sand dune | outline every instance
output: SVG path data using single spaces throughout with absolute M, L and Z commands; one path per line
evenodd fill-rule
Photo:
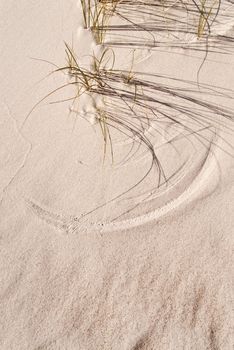
M 121 1 L 108 22 L 102 44 L 98 44 L 93 30 L 85 29 L 80 1 L 0 1 L 1 68 L 0 73 L 0 210 L 0 349 L 5 350 L 183 350 L 232 350 L 234 345 L 233 299 L 233 198 L 234 190 L 233 137 L 234 99 L 233 78 L 233 5 L 231 1 L 223 0 L 220 7 L 207 0 L 206 7 L 213 6 L 207 25 L 193 2 L 168 1 L 163 8 L 161 1 Z M 80 77 L 89 79 L 90 90 L 73 100 L 77 93 L 77 73 L 81 67 L 85 73 Z M 80 68 L 51 71 L 69 64 L 75 66 L 73 51 Z M 98 67 L 99 84 L 94 78 L 95 62 Z

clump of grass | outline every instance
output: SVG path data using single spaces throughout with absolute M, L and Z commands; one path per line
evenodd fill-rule
M 74 99 L 78 100 L 81 95 L 86 94 L 93 95 L 97 94 L 103 96 L 103 98 L 110 97 L 120 99 L 125 105 L 129 112 L 134 113 L 133 107 L 128 100 L 134 103 L 136 102 L 137 94 L 137 84 L 134 83 L 134 76 L 132 71 L 134 56 L 132 62 L 129 72 L 125 72 L 114 70 L 115 60 L 115 55 L 113 49 L 106 48 L 98 59 L 94 54 L 92 57 L 92 64 L 91 69 L 87 69 L 80 65 L 76 56 L 72 48 L 66 43 L 65 44 L 66 58 L 67 64 L 63 67 L 56 69 L 57 72 L 63 72 L 69 76 L 70 81 L 69 85 L 71 84 L 75 86 L 76 92 Z M 127 121 L 121 121 L 115 118 L 109 113 L 103 109 L 96 109 L 96 121 L 99 123 L 103 137 L 104 143 L 104 157 L 105 159 L 108 141 L 110 146 L 112 160 L 113 162 L 113 149 L 109 127 L 114 125 L 115 129 L 118 124 L 122 127 L 126 126 L 131 135 L 141 137 L 140 133 L 135 128 L 134 124 L 130 125 L 127 125 Z M 125 92 L 133 87 L 134 89 L 134 94 L 129 93 L 129 97 Z M 124 89 L 120 88 L 120 84 L 124 84 Z
M 65 47 L 67 65 L 66 65 L 55 70 L 57 72 L 61 71 L 68 75 L 70 79 L 70 84 L 74 84 L 77 90 L 77 98 L 84 93 L 88 93 L 90 94 L 95 93 L 99 94 L 104 93 L 105 89 L 107 86 L 107 81 L 112 75 L 115 58 L 114 52 L 110 49 L 106 48 L 99 59 L 94 54 L 92 57 L 92 64 L 90 70 L 80 65 L 76 56 L 72 48 L 65 42 L 66 49 Z M 110 64 L 110 60 L 112 61 Z
M 77 100 L 82 95 L 86 93 L 91 95 L 96 94 L 100 94 L 102 90 L 106 88 L 106 84 L 105 81 L 110 74 L 113 68 L 115 60 L 114 52 L 110 49 L 105 49 L 99 59 L 94 54 L 92 57 L 92 69 L 87 69 L 81 66 L 80 65 L 76 56 L 72 48 L 65 42 L 66 49 L 65 47 L 67 65 L 63 67 L 56 69 L 57 72 L 61 71 L 68 75 L 70 80 L 70 84 L 75 85 L 76 90 L 76 94 L 73 100 Z M 113 151 L 111 137 L 107 120 L 108 119 L 107 115 L 103 109 L 96 109 L 96 120 L 100 126 L 104 142 L 104 155 L 103 160 L 105 159 L 108 141 L 110 143 L 111 155 L 113 162 Z
M 109 20 L 115 11 L 116 7 L 120 0 L 80 0 L 83 14 L 84 25 L 87 30 L 89 28 L 93 32 L 94 38 L 98 44 L 103 43 L 106 30 L 107 30 Z
M 56 69 L 55 72 L 63 72 L 69 76 L 70 81 L 67 85 L 75 85 L 76 93 L 73 99 L 79 101 L 79 97 L 83 94 L 87 94 L 91 96 L 99 95 L 103 97 L 104 107 L 101 109 L 97 108 L 96 113 L 96 121 L 100 126 L 104 143 L 104 155 L 103 160 L 105 159 L 108 143 L 110 146 L 110 151 L 113 163 L 113 147 L 110 129 L 116 130 L 126 136 L 131 138 L 140 145 L 143 144 L 152 153 L 152 162 L 160 168 L 153 146 L 144 133 L 146 125 L 148 126 L 146 114 L 138 115 L 134 107 L 145 108 L 151 111 L 151 107 L 148 107 L 137 97 L 142 96 L 137 92 L 141 82 L 135 79 L 132 71 L 133 67 L 133 61 L 129 71 L 120 71 L 114 69 L 115 61 L 115 56 L 113 50 L 106 48 L 99 59 L 94 54 L 92 57 L 92 68 L 88 69 L 80 65 L 78 60 L 73 50 L 69 45 L 65 43 L 66 47 L 67 64 L 63 67 Z M 120 114 L 113 110 L 114 103 L 118 106 L 122 104 L 123 108 Z M 105 98 L 112 101 L 110 104 L 106 103 Z

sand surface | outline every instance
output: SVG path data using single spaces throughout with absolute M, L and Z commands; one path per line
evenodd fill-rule
M 159 22 L 152 9 L 139 16 L 142 5 L 124 4 L 111 22 L 105 38 L 105 45 L 115 51 L 115 69 L 134 72 L 134 79 L 144 80 L 145 104 L 136 110 L 138 114 L 149 117 L 144 125 L 144 134 L 153 146 L 162 167 L 152 166 L 152 156 L 147 147 L 136 138 L 112 129 L 113 161 L 108 143 L 105 159 L 103 137 L 95 117 L 96 106 L 102 106 L 103 100 L 98 96 L 82 96 L 78 105 L 70 102 L 50 103 L 71 97 L 74 92 L 73 86 L 60 90 L 43 101 L 28 115 L 34 105 L 52 91 L 68 82 L 68 77 L 61 73 L 50 74 L 55 65 L 63 66 L 65 61 L 64 41 L 72 45 L 83 65 L 90 67 L 92 54 L 101 55 L 105 46 L 97 46 L 90 31 L 84 30 L 79 0 L 26 1 L 0 0 L 0 36 L 1 44 L 0 63 L 0 339 L 0 350 L 230 350 L 234 348 L 234 296 L 233 291 L 234 163 L 233 159 L 234 77 L 234 7 L 230 1 L 223 1 L 220 14 L 214 25 L 209 44 L 209 55 L 205 56 L 206 41 L 197 40 L 193 27 L 185 29 L 185 19 L 188 15 L 179 7 L 171 12 L 172 2 Z M 106 96 L 105 101 L 108 111 L 127 120 L 133 117 L 124 100 Z M 172 18 L 177 11 L 182 21 L 175 26 Z M 134 96 L 134 89 L 130 86 L 128 92 Z M 157 117 L 152 117 L 152 110 L 157 112 Z

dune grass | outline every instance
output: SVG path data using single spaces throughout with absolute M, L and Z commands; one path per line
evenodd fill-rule
M 113 161 L 113 146 L 111 134 L 111 129 L 118 131 L 149 150 L 152 156 L 152 164 L 151 171 L 153 164 L 157 167 L 159 174 L 158 183 L 166 179 L 161 166 L 154 147 L 145 132 L 150 123 L 157 123 L 157 128 L 154 127 L 154 132 L 160 134 L 163 123 L 172 123 L 181 127 L 189 134 L 196 134 L 194 125 L 206 128 L 207 123 L 213 126 L 215 116 L 231 119 L 232 116 L 229 111 L 219 106 L 206 102 L 199 97 L 193 97 L 195 92 L 195 84 L 191 84 L 190 88 L 194 86 L 191 90 L 187 89 L 178 89 L 167 84 L 153 82 L 141 78 L 139 72 L 133 72 L 133 61 L 129 71 L 119 70 L 115 68 L 115 53 L 110 49 L 106 48 L 99 58 L 92 56 L 92 64 L 91 68 L 86 68 L 80 64 L 73 49 L 66 43 L 67 64 L 63 67 L 56 69 L 55 72 L 62 72 L 69 76 L 70 80 L 66 86 L 74 86 L 76 93 L 73 100 L 78 100 L 82 94 L 98 95 L 102 97 L 104 102 L 103 109 L 96 109 L 96 121 L 100 126 L 104 142 L 104 159 L 106 155 L 108 142 Z M 214 93 L 213 89 L 205 87 L 207 93 Z M 207 142 L 198 133 L 197 137 L 203 142 Z M 178 113 L 181 117 L 175 117 Z M 163 78 L 159 76 L 160 81 Z
M 119 25 L 113 24 L 105 27 L 105 31 L 110 35 L 107 44 L 111 46 L 124 47 L 148 47 L 152 48 L 160 46 L 166 46 L 190 48 L 194 48 L 201 47 L 202 42 L 194 39 L 207 38 L 212 35 L 211 30 L 212 26 L 216 19 L 219 13 L 221 0 L 180 0 L 176 1 L 170 0 L 151 0 L 143 1 L 139 0 L 131 1 L 126 0 L 120 2 L 119 6 L 115 9 L 115 13 L 121 20 Z M 137 34 L 141 32 L 145 34 L 141 37 Z
M 98 44 L 102 44 L 104 40 L 105 33 L 110 19 L 113 14 L 114 14 L 116 7 L 121 0 L 80 0 L 82 9 L 84 24 L 85 29 L 90 29 L 93 33 L 94 38 Z
M 203 136 L 202 131 L 208 129 L 212 133 L 216 132 L 215 117 L 233 120 L 232 111 L 205 101 L 206 94 L 211 94 L 214 99 L 216 93 L 213 86 L 201 86 L 203 90 L 202 98 L 196 89 L 196 82 L 186 82 L 187 88 L 181 88 L 182 81 L 170 78 L 173 84 L 169 85 L 168 76 L 163 84 L 162 82 L 163 76 L 152 74 L 148 75 L 133 71 L 133 61 L 129 71 L 118 70 L 115 66 L 115 53 L 110 49 L 105 49 L 99 58 L 92 55 L 92 68 L 87 68 L 81 65 L 72 47 L 65 43 L 66 63 L 63 67 L 56 67 L 52 73 L 63 73 L 69 77 L 69 81 L 49 93 L 34 106 L 26 117 L 23 126 L 35 108 L 44 100 L 67 87 L 74 87 L 75 93 L 73 97 L 57 101 L 50 101 L 50 103 L 58 103 L 66 101 L 75 101 L 79 102 L 79 98 L 82 94 L 99 95 L 104 98 L 104 107 L 96 110 L 96 121 L 100 128 L 104 143 L 103 160 L 104 162 L 109 144 L 112 163 L 114 158 L 114 145 L 112 141 L 112 131 L 116 130 L 126 137 L 132 140 L 132 144 L 144 147 L 152 158 L 141 179 L 128 190 L 128 192 L 144 181 L 153 169 L 156 169 L 155 184 L 157 181 L 157 188 L 170 181 L 162 166 L 155 147 L 146 131 L 149 124 L 154 134 L 154 139 L 163 134 L 166 140 L 168 135 L 164 127 L 170 124 L 175 128 L 183 128 L 184 133 L 178 136 L 188 138 L 193 134 L 205 147 L 209 148 L 209 139 Z M 127 162 L 133 154 L 130 150 L 125 158 Z M 173 140 L 169 139 L 167 143 L 174 148 Z M 219 91 L 216 96 L 222 96 L 225 92 Z M 179 85 L 174 86 L 177 80 Z M 77 114 L 79 118 L 79 110 Z
M 190 136 L 196 137 L 199 142 L 206 148 L 208 155 L 212 143 L 215 144 L 214 137 L 210 139 L 203 135 L 203 130 L 210 130 L 211 136 L 216 135 L 214 116 L 221 116 L 228 119 L 232 119 L 232 112 L 214 104 L 206 102 L 198 96 L 194 97 L 194 90 L 180 88 L 173 88 L 168 85 L 145 80 L 139 78 L 137 73 L 133 73 L 133 63 L 129 71 L 122 71 L 115 69 L 115 60 L 114 53 L 110 54 L 110 50 L 106 49 L 102 54 L 100 58 L 93 56 L 93 63 L 92 70 L 82 67 L 79 63 L 74 51 L 66 44 L 67 65 L 56 70 L 58 72 L 63 72 L 69 74 L 71 80 L 70 84 L 74 84 L 79 96 L 83 93 L 93 94 L 99 94 L 105 97 L 111 98 L 110 104 L 106 104 L 106 109 L 97 110 L 97 120 L 100 126 L 104 142 L 104 160 L 106 155 L 108 142 L 110 146 L 112 162 L 114 157 L 113 146 L 111 135 L 111 129 L 116 129 L 140 145 L 144 145 L 150 153 L 152 157 L 152 161 L 142 178 L 130 188 L 110 201 L 117 199 L 132 190 L 145 180 L 153 169 L 157 168 L 157 176 L 155 176 L 157 183 L 155 189 L 167 184 L 176 173 L 176 171 L 171 177 L 165 174 L 159 158 L 156 149 L 150 140 L 145 134 L 145 129 L 150 120 L 149 113 L 157 124 L 157 128 L 154 128 L 155 134 L 161 134 L 162 125 L 169 123 L 184 128 L 184 133 L 178 137 L 189 139 Z M 210 93 L 215 94 L 213 87 L 207 87 Z M 168 144 L 174 148 L 173 140 L 169 140 Z M 139 107 L 142 111 L 141 115 L 135 106 Z M 149 196 L 155 191 L 153 189 Z M 132 86 L 134 91 L 130 91 Z
M 102 96 L 106 108 L 96 109 L 96 121 L 100 126 L 101 132 L 103 137 L 104 145 L 103 160 L 105 160 L 107 149 L 109 143 L 112 162 L 114 161 L 114 155 L 113 146 L 110 128 L 117 130 L 121 133 L 130 138 L 135 142 L 145 146 L 152 153 L 152 162 L 149 172 L 156 163 L 161 175 L 161 167 L 155 153 L 154 148 L 150 141 L 144 134 L 144 128 L 147 123 L 147 115 L 136 117 L 135 105 L 143 107 L 142 103 L 138 98 L 138 90 L 140 83 L 135 81 L 134 75 L 132 71 L 133 61 L 129 71 L 120 71 L 114 69 L 115 61 L 115 56 L 113 50 L 106 48 L 98 59 L 94 54 L 92 57 L 92 68 L 88 69 L 80 65 L 73 49 L 65 42 L 66 60 L 67 64 L 63 67 L 58 68 L 53 72 L 61 72 L 69 76 L 69 83 L 58 88 L 55 92 L 67 86 L 71 85 L 75 87 L 76 92 L 74 97 L 67 100 L 79 101 L 79 97 L 84 94 L 88 94 L 92 96 L 96 94 Z M 116 100 L 118 105 L 119 100 L 124 107 L 120 117 L 113 112 L 113 104 L 110 109 L 105 102 L 105 98 Z M 150 105 L 147 110 L 151 110 Z M 56 102 L 65 102 L 63 101 Z
M 114 65 L 115 59 L 114 52 L 110 49 L 105 49 L 102 54 L 100 59 L 93 55 L 92 58 L 92 70 L 89 70 L 83 67 L 81 67 L 75 54 L 72 48 L 65 42 L 65 48 L 67 65 L 56 70 L 57 72 L 61 71 L 68 75 L 72 84 L 75 84 L 76 91 L 75 100 L 79 99 L 80 96 L 85 93 L 88 94 L 98 94 L 106 87 L 105 81 L 105 77 L 111 72 Z M 96 120 L 100 126 L 104 142 L 104 152 L 103 161 L 105 160 L 108 141 L 110 146 L 112 161 L 113 163 L 113 150 L 111 137 L 107 120 L 108 118 L 104 109 L 96 109 Z M 109 66 L 107 69 L 107 65 Z
M 65 43 L 66 63 L 63 67 L 58 67 L 53 71 L 63 73 L 69 77 L 69 82 L 56 89 L 43 98 L 36 106 L 42 101 L 56 92 L 69 86 L 73 86 L 75 90 L 75 96 L 66 100 L 79 101 L 79 97 L 85 93 L 91 96 L 100 95 L 104 101 L 104 108 L 96 108 L 96 120 L 100 127 L 104 143 L 104 160 L 106 156 L 108 143 L 110 147 L 110 151 L 113 162 L 114 154 L 111 130 L 116 130 L 149 150 L 152 157 L 152 162 L 143 177 L 134 187 L 144 180 L 155 165 L 158 171 L 158 186 L 168 181 L 164 173 L 153 144 L 145 132 L 151 122 L 157 122 L 157 127 L 154 127 L 154 132 L 159 136 L 167 122 L 177 126 L 182 126 L 187 133 L 185 137 L 189 135 L 196 135 L 204 144 L 208 141 L 202 137 L 200 132 L 193 128 L 193 124 L 198 124 L 201 130 L 207 128 L 207 123 L 212 125 L 215 116 L 222 116 L 231 120 L 233 114 L 219 106 L 205 102 L 200 97 L 194 98 L 194 90 L 184 90 L 180 88 L 174 88 L 166 84 L 157 83 L 157 75 L 153 76 L 153 81 L 143 78 L 134 71 L 134 58 L 129 71 L 118 70 L 115 66 L 115 55 L 113 49 L 105 48 L 99 58 L 93 54 L 91 67 L 87 68 L 81 64 L 72 47 Z M 120 1 L 102 0 L 81 0 L 85 27 L 91 29 L 98 44 L 103 42 L 108 21 L 115 11 Z M 209 20 L 212 14 L 213 7 L 208 7 L 207 0 L 200 0 L 200 4 L 196 4 L 196 15 L 199 14 L 199 20 L 197 32 L 198 37 L 202 37 L 206 30 L 210 28 Z M 142 2 L 142 6 L 146 6 L 146 2 Z M 158 76 L 160 82 L 162 77 Z M 130 0 L 129 4 L 133 5 Z

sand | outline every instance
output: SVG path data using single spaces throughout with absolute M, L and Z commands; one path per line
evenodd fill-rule
M 112 161 L 109 143 L 104 160 L 103 151 L 103 137 L 95 117 L 96 107 L 101 108 L 104 102 L 100 96 L 82 96 L 79 104 L 72 105 L 71 101 L 53 104 L 51 102 L 71 97 L 74 92 L 72 87 L 60 91 L 44 100 L 28 115 L 33 106 L 53 90 L 69 81 L 62 73 L 50 74 L 54 67 L 49 62 L 62 66 L 65 60 L 64 42 L 72 44 L 83 65 L 90 67 L 92 54 L 101 55 L 105 46 L 97 46 L 90 31 L 84 30 L 79 1 L 1 1 L 0 6 L 1 64 L 0 75 L 0 280 L 0 349 L 5 350 L 189 350 L 232 350 L 234 345 L 233 254 L 234 201 L 233 122 L 234 95 L 233 86 L 233 6 L 230 1 L 223 1 L 209 44 L 209 53 L 203 65 L 205 42 L 197 40 L 192 28 L 184 32 L 183 21 L 175 27 L 170 6 L 166 9 L 168 30 L 162 30 L 165 22 L 157 22 L 154 12 L 138 16 L 140 7 L 127 5 L 120 7 L 119 15 L 111 20 L 112 30 L 106 33 L 105 43 L 114 50 L 117 69 L 129 71 L 133 67 L 134 77 L 144 80 L 150 107 L 157 109 L 157 120 L 151 119 L 143 132 L 156 151 L 164 173 L 159 176 L 159 169 L 155 166 L 141 183 L 153 160 L 148 148 L 128 136 L 112 130 L 114 156 Z M 132 119 L 131 113 L 124 103 L 107 96 L 106 100 L 109 110 L 117 115 Z M 131 23 L 125 20 L 126 15 L 139 24 L 132 30 Z M 136 112 L 150 115 L 150 108 L 143 107 Z M 151 32 L 142 28 L 147 25 L 152 31 L 155 24 L 153 45 Z M 186 13 L 177 8 L 182 19 L 186 18 Z M 162 113 L 169 113 L 171 119 L 162 118 Z M 177 109 L 169 107 L 175 102 Z M 135 94 L 130 86 L 128 92 Z

